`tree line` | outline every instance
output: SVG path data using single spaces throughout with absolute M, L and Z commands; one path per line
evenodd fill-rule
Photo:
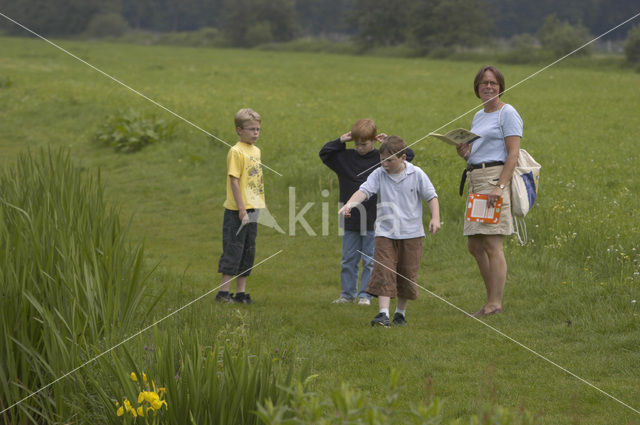
M 455 45 L 472 46 L 481 42 L 487 37 L 509 38 L 522 33 L 536 34 L 550 16 L 592 34 L 599 34 L 639 12 L 638 0 L 518 0 L 0 0 L 0 11 L 44 36 L 70 36 L 83 34 L 92 26 L 105 29 L 110 26 L 121 29 L 135 29 L 159 32 L 193 31 L 203 28 L 215 28 L 225 35 L 232 45 L 242 46 L 261 41 L 288 41 L 305 36 L 349 36 L 368 46 L 385 46 L 409 43 L 429 49 L 434 47 Z M 0 28 L 7 34 L 25 34 L 23 30 L 5 19 Z M 608 38 L 625 39 L 630 26 L 626 25 Z

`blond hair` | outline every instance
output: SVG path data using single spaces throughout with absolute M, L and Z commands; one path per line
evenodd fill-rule
M 258 113 L 253 110 L 249 108 L 243 108 L 238 111 L 235 116 L 235 126 L 242 128 L 245 122 L 253 120 L 261 123 L 261 117 Z

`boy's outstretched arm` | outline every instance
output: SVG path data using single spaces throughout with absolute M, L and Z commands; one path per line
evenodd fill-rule
M 352 208 L 363 202 L 367 199 L 367 196 L 362 190 L 357 190 L 342 208 L 341 207 L 337 214 L 342 214 L 347 218 L 351 216 L 350 212 Z
M 441 227 L 438 198 L 434 197 L 428 202 L 432 218 L 429 223 L 429 233 L 435 234 Z

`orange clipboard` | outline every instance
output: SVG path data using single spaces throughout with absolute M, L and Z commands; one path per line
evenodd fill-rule
M 474 193 L 469 195 L 467 203 L 466 216 L 467 221 L 479 222 L 497 224 L 500 220 L 500 215 L 503 202 L 502 196 L 492 208 L 488 207 L 488 194 L 482 194 Z

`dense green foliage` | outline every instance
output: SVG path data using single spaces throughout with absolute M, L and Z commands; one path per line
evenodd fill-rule
M 427 53 L 438 47 L 474 46 L 482 43 L 493 28 L 491 19 L 488 14 L 489 4 L 487 0 L 393 0 L 389 1 L 377 0 L 356 0 L 351 15 L 350 21 L 357 30 L 356 38 L 362 46 L 369 47 L 397 45 L 406 43 L 416 47 L 421 53 Z
M 175 129 L 175 122 L 169 124 L 164 120 L 153 115 L 143 116 L 135 111 L 131 110 L 125 112 L 121 111 L 108 117 L 106 123 L 102 125 L 94 135 L 93 140 L 100 144 L 112 147 L 117 151 L 127 153 L 136 152 L 148 145 L 154 143 L 171 138 Z
M 129 26 L 122 16 L 117 13 L 111 12 L 109 13 L 103 13 L 94 15 L 91 19 L 86 30 L 86 34 L 91 37 L 99 38 L 112 36 L 113 37 L 119 37 L 129 30 Z
M 340 239 L 337 228 L 338 180 L 317 158 L 320 146 L 346 132 L 357 118 L 374 117 L 380 131 L 399 135 L 411 143 L 434 131 L 468 126 L 479 103 L 472 90 L 473 75 L 488 58 L 479 55 L 477 63 L 249 50 L 184 48 L 64 41 L 65 47 L 231 144 L 237 140 L 232 117 L 239 108 L 249 106 L 263 114 L 260 146 L 263 162 L 283 175 L 264 170 L 268 209 L 287 234 L 260 225 L 256 260 L 266 260 L 252 271 L 247 287 L 256 304 L 241 307 L 250 333 L 251 354 L 286 352 L 284 366 L 309 364 L 315 378 L 304 399 L 322 404 L 327 412 L 336 412 L 334 400 L 385 407 L 393 368 L 399 377 L 398 409 L 407 412 L 436 398 L 443 400 L 442 421 L 467 423 L 487 405 L 534 412 L 547 424 L 637 424 L 638 414 L 427 293 L 428 289 L 464 311 L 476 311 L 486 296 L 477 268 L 461 233 L 463 200 L 456 194 L 463 163 L 448 145 L 428 138 L 415 145 L 416 163 L 426 171 L 438 190 L 443 228 L 436 235 L 425 238 L 423 259 L 418 275 L 420 298 L 409 305 L 406 328 L 372 329 L 369 325 L 376 306 L 332 305 L 339 292 Z M 482 320 L 636 409 L 638 401 L 639 362 L 640 276 L 640 185 L 635 172 L 640 159 L 633 130 L 640 125 L 640 76 L 630 69 L 592 68 L 586 57 L 571 66 L 555 65 L 509 91 L 503 99 L 517 108 L 525 121 L 524 145 L 543 166 L 539 198 L 527 221 L 530 244 L 522 248 L 513 240 L 504 243 L 509 269 L 503 314 Z M 0 74 L 14 83 L 0 91 L 0 161 L 11 169 L 19 153 L 44 146 L 64 146 L 82 173 L 92 174 L 99 168 L 107 205 L 120 205 L 120 218 L 129 221 L 131 243 L 145 242 L 145 268 L 151 288 L 169 287 L 154 310 L 135 318 L 149 324 L 177 312 L 113 352 L 121 365 L 107 356 L 82 371 L 65 394 L 80 406 L 95 406 L 77 414 L 78 422 L 105 423 L 117 413 L 115 401 L 136 400 L 138 388 L 126 388 L 129 372 L 144 373 L 164 388 L 197 344 L 213 348 L 220 332 L 237 327 L 235 308 L 211 300 L 220 280 L 215 268 L 220 254 L 227 146 L 182 123 L 171 143 L 155 143 L 135 155 L 122 155 L 87 142 L 109 113 L 125 108 L 160 114 L 150 103 L 40 41 L 2 37 Z M 539 67 L 499 65 L 510 87 L 538 71 Z M 316 235 L 308 234 L 300 221 L 288 223 L 309 204 L 303 217 Z M 128 337 L 141 329 L 136 319 L 118 331 Z M 103 395 L 89 389 L 94 379 L 106 389 Z M 92 353 L 112 347 L 111 341 L 102 340 Z M 177 384 L 199 386 L 204 376 Z M 70 369 L 53 370 L 57 378 Z M 175 361 L 166 361 L 171 347 Z
M 447 45 L 454 39 L 455 43 L 479 42 L 468 34 L 473 33 L 477 36 L 488 35 L 506 38 L 523 33 L 536 33 L 548 15 L 554 14 L 573 25 L 583 24 L 591 34 L 599 34 L 639 12 L 636 0 L 594 0 L 587 2 L 580 0 L 540 0 L 535 2 L 522 0 L 389 0 L 385 2 L 376 0 L 275 0 L 270 2 L 263 0 L 176 0 L 0 0 L 0 9 L 4 14 L 47 36 L 81 34 L 91 25 L 91 32 L 98 31 L 92 18 L 102 15 L 119 14 L 133 29 L 160 32 L 193 31 L 205 27 L 225 29 L 235 45 L 244 46 L 259 39 L 261 43 L 270 42 L 269 37 L 276 41 L 288 40 L 297 35 L 350 34 L 357 33 L 361 39 L 387 36 L 385 43 L 399 41 L 397 32 L 405 32 L 397 24 L 406 24 L 407 18 L 411 18 L 412 32 L 420 43 L 425 33 L 431 38 L 439 38 L 436 44 Z M 12 34 L 24 34 L 23 30 L 6 21 L 0 21 L 0 27 Z M 616 39 L 624 39 L 628 30 L 627 26 L 610 37 Z M 113 29 L 121 26 L 110 17 L 106 25 Z M 382 23 L 373 32 L 370 22 Z M 380 15 L 387 19 L 383 22 L 379 19 Z
M 535 1 L 519 0 L 491 0 L 491 14 L 496 25 L 496 33 L 501 36 L 506 37 L 524 33 L 535 33 L 543 24 L 548 15 L 556 15 L 561 21 L 567 21 L 572 25 L 583 24 L 591 34 L 601 34 L 609 30 L 614 26 L 634 16 L 640 11 L 636 0 L 592 0 L 588 1 L 580 0 L 539 0 Z M 621 28 L 619 33 L 611 34 L 610 38 L 617 39 L 625 39 L 629 26 Z
M 296 21 L 294 0 L 225 0 L 225 18 L 223 28 L 232 45 L 239 46 L 252 46 L 273 41 L 280 42 L 292 40 L 300 30 Z
M 579 48 L 592 39 L 584 26 L 580 25 L 573 26 L 568 22 L 560 20 L 554 15 L 548 17 L 538 32 L 538 37 L 543 47 L 551 51 L 555 57 L 560 57 L 570 53 Z M 590 51 L 590 47 L 588 46 L 576 51 L 574 54 L 579 55 L 587 55 Z

